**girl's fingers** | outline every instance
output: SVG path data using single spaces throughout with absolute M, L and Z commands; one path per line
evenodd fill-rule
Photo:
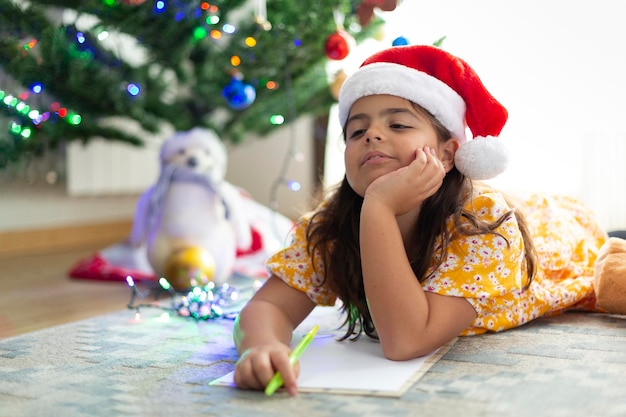
M 297 379 L 299 372 L 299 363 L 297 363 L 293 366 L 289 365 L 288 369 L 285 373 L 281 372 L 281 376 L 283 376 L 284 387 L 287 391 L 292 396 L 297 394 Z
M 253 371 L 249 360 L 238 361 L 235 369 L 234 380 L 235 385 L 240 388 L 245 389 L 258 389 L 258 381 L 257 381 Z
M 252 364 L 252 368 L 254 372 L 254 376 L 256 380 L 256 388 L 260 389 L 264 389 L 267 385 L 275 373 L 275 370 L 270 356 L 264 356 L 255 359 Z
M 244 352 L 236 365 L 234 379 L 235 384 L 240 388 L 249 389 L 264 389 L 275 373 L 275 368 L 272 363 L 271 354 L 258 354 Z
M 299 364 L 291 365 L 289 361 L 288 350 L 257 352 L 244 352 L 236 365 L 234 379 L 235 385 L 240 388 L 261 390 L 265 389 L 270 381 L 274 376 L 276 372 L 280 372 L 285 389 L 292 395 L 297 394 L 297 379 L 299 372 Z

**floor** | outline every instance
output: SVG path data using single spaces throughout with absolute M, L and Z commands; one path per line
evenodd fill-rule
M 571 313 L 533 321 L 522 327 L 505 332 L 460 338 L 447 353 L 399 398 L 370 395 L 342 395 L 337 392 L 301 393 L 293 398 L 281 391 L 268 398 L 264 393 L 210 385 L 212 381 L 232 371 L 238 356 L 232 340 L 233 320 L 196 321 L 174 315 L 164 317 L 161 309 L 143 308 L 139 319 L 128 309 L 0 341 L 0 417 L 47 417 L 52 416 L 75 417 L 170 417 L 183 414 L 187 417 L 227 416 L 232 417 L 382 417 L 459 417 L 626 417 L 626 397 L 623 392 L 626 372 L 626 319 L 617 316 Z M 337 333 L 337 318 L 316 309 L 300 328 L 299 335 L 319 323 L 318 337 L 326 339 Z M 326 361 L 317 360 L 315 366 L 326 371 L 331 382 L 347 378 L 365 382 L 377 371 L 358 364 L 347 374 L 336 374 L 330 358 Z M 90 307 L 76 306 L 81 311 Z
M 10 337 L 57 325 L 93 317 L 125 308 L 130 296 L 129 288 L 124 284 L 70 279 L 67 271 L 79 260 L 92 254 L 103 246 L 101 241 L 96 248 L 93 243 L 76 245 L 71 249 L 58 250 L 34 254 L 14 256 L 0 256 L 0 338 Z M 9 181 L 0 175 L 0 234 L 88 224 L 121 220 L 132 220 L 137 197 L 132 195 L 75 197 L 68 196 L 62 183 L 50 185 L 41 181 L 30 184 L 23 181 Z M 81 241 L 88 242 L 89 238 Z
M 0 259 L 0 338 L 10 337 L 33 331 L 100 315 L 125 308 L 130 299 L 130 292 L 125 283 L 78 280 L 69 278 L 67 272 L 75 262 L 91 254 L 99 248 L 88 247 L 77 250 Z

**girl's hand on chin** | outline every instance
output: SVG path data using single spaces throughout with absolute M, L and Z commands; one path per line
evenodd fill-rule
M 432 148 L 426 147 L 416 151 L 414 160 L 406 166 L 377 178 L 366 190 L 365 198 L 377 200 L 391 209 L 396 216 L 403 214 L 421 205 L 426 199 L 435 194 L 441 186 L 446 173 L 444 167 Z

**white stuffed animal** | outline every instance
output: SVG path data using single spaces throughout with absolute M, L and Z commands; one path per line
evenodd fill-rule
M 224 144 L 213 131 L 201 128 L 195 128 L 189 131 L 178 133 L 163 143 L 160 154 L 161 170 L 158 182 L 143 193 L 138 201 L 132 230 L 129 240 L 136 247 L 145 246 L 149 263 L 157 276 L 165 276 L 167 264 L 178 253 L 191 247 L 208 252 L 214 261 L 214 275 L 208 278 L 218 285 L 224 283 L 232 273 L 238 250 L 249 248 L 252 242 L 251 230 L 239 189 L 224 180 L 227 164 L 227 153 Z

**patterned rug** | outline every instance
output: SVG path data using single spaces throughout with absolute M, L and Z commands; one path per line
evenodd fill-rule
M 438 362 L 400 398 L 391 398 L 325 394 L 300 394 L 293 398 L 280 392 L 269 398 L 262 393 L 208 385 L 210 381 L 231 371 L 237 358 L 231 336 L 233 320 L 196 321 L 174 315 L 168 319 L 157 309 L 143 309 L 141 320 L 136 320 L 134 311 L 127 310 L 16 337 L 0 340 L 0 417 L 101 416 L 229 416 L 347 416 L 361 417 L 370 416 L 541 416 L 560 417 L 585 416 L 626 417 L 626 318 L 608 315 L 573 313 L 538 320 L 518 329 L 498 334 L 460 338 Z M 318 317 L 310 317 L 302 326 L 310 326 Z M 326 321 L 321 328 L 334 329 L 334 324 Z

